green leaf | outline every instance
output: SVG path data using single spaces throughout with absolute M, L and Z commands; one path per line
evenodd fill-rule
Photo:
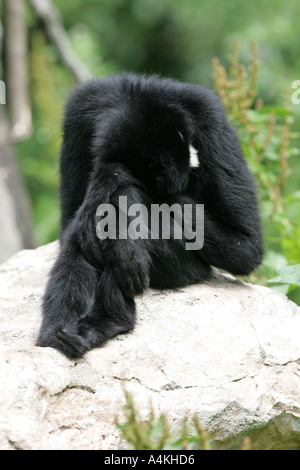
M 290 112 L 285 108 L 278 106 L 263 106 L 263 107 L 255 111 L 259 114 L 270 114 L 270 112 L 274 112 L 276 115 L 287 116 L 285 115 L 290 115 Z
M 292 285 L 296 287 L 300 287 L 300 264 L 295 264 L 297 265 L 292 265 L 281 268 L 279 274 L 275 277 L 269 280 L 268 281 L 269 284 L 284 285 L 289 284 L 287 285 Z
M 282 293 L 286 295 L 289 293 L 290 285 L 288 284 L 275 284 L 270 286 L 272 289 Z

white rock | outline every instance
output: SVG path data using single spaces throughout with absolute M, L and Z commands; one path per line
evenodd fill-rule
M 251 436 L 252 446 L 264 449 L 279 449 L 300 448 L 300 308 L 281 294 L 267 288 L 242 283 L 229 276 L 217 274 L 210 282 L 174 291 L 148 291 L 137 299 L 138 322 L 134 332 L 116 337 L 102 348 L 90 351 L 81 360 L 71 361 L 52 348 L 39 348 L 34 345 L 41 319 L 40 307 L 48 273 L 57 253 L 57 242 L 34 250 L 22 251 L 0 266 L 0 449 L 113 449 L 124 448 L 114 422 L 116 415 L 121 416 L 124 399 L 123 385 L 133 394 L 133 398 L 143 417 L 148 417 L 150 402 L 157 413 L 166 412 L 173 430 L 179 429 L 183 416 L 197 413 L 203 427 L 214 434 L 214 446 L 223 448 L 240 445 L 243 434 Z

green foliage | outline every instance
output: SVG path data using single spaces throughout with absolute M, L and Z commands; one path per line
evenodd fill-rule
M 287 263 L 297 263 L 300 259 L 300 191 L 289 193 L 288 189 L 289 167 L 289 158 L 293 155 L 298 155 L 299 151 L 292 144 L 299 135 L 291 131 L 291 125 L 293 121 L 287 103 L 281 106 L 266 106 L 261 99 L 257 97 L 257 76 L 258 72 L 257 47 L 255 43 L 252 44 L 251 59 L 248 67 L 239 63 L 239 53 L 238 42 L 234 42 L 229 69 L 229 74 L 216 57 L 213 62 L 215 88 L 220 97 L 227 112 L 229 119 L 238 131 L 242 147 L 250 168 L 257 181 L 261 211 L 264 227 L 265 248 L 266 252 L 264 263 L 252 280 L 266 283 L 267 279 L 280 272 L 280 277 L 288 272 Z M 288 288 L 285 293 L 290 294 L 294 289 Z M 275 284 L 270 282 L 271 287 Z
M 196 413 L 191 419 L 187 416 L 183 419 L 180 429 L 176 432 L 172 432 L 166 415 L 162 413 L 157 417 L 151 407 L 149 416 L 147 420 L 142 419 L 131 394 L 124 389 L 125 403 L 123 410 L 122 423 L 119 418 L 115 418 L 115 423 L 121 434 L 121 436 L 132 450 L 214 450 L 213 441 L 213 435 L 204 430 L 201 426 Z M 221 448 L 226 449 L 229 444 L 231 450 L 252 450 L 252 442 L 248 435 L 236 436 L 230 439 L 231 444 L 225 442 Z
M 268 279 L 268 284 L 272 287 L 286 294 L 287 295 L 296 290 L 300 287 L 300 264 L 295 265 L 285 266 L 279 270 L 279 274 L 275 277 L 269 280 Z
M 218 59 L 214 59 L 214 81 L 216 89 L 224 105 L 230 120 L 238 131 L 244 153 L 251 169 L 259 185 L 259 194 L 264 217 L 273 218 L 281 208 L 282 201 L 281 194 L 286 183 L 287 173 L 287 158 L 292 150 L 289 145 L 290 131 L 290 111 L 285 107 L 273 106 L 264 106 L 261 100 L 256 98 L 257 88 L 257 73 L 258 69 L 256 44 L 252 44 L 252 53 L 249 70 L 243 65 L 238 63 L 238 43 L 235 42 L 232 53 L 230 68 L 231 79 L 229 79 L 225 69 L 220 63 Z
M 122 423 L 117 418 L 116 424 L 121 433 L 122 437 L 129 445 L 134 450 L 210 450 L 210 442 L 211 438 L 208 433 L 203 430 L 200 425 L 196 414 L 192 420 L 192 427 L 188 423 L 188 418 L 184 419 L 180 430 L 177 436 L 171 433 L 169 424 L 166 415 L 162 413 L 157 419 L 152 409 L 148 420 L 142 420 L 137 409 L 134 404 L 133 399 L 131 394 L 125 391 L 125 395 L 126 403 L 124 407 L 124 419 Z
M 298 0 L 287 0 L 283 3 L 278 0 L 261 0 L 257 2 L 238 2 L 234 0 L 223 1 L 219 0 L 99 0 L 53 0 L 63 17 L 64 23 L 69 32 L 77 24 L 87 25 L 94 42 L 99 57 L 115 71 L 122 69 L 146 72 L 154 72 L 173 76 L 184 80 L 207 85 L 211 85 L 211 56 L 216 55 L 227 62 L 228 51 L 235 37 L 241 39 L 241 54 L 246 56 L 248 46 L 252 39 L 256 37 L 261 47 L 261 56 L 266 64 L 260 74 L 260 88 L 269 103 L 276 102 L 278 91 L 287 79 L 289 84 L 294 71 L 300 70 L 300 59 L 296 39 L 299 30 L 296 19 L 300 14 L 300 4 Z

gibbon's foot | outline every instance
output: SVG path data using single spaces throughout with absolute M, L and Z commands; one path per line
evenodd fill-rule
M 63 326 L 59 325 L 53 326 L 47 327 L 49 328 L 42 327 L 37 341 L 35 345 L 42 347 L 51 347 L 57 349 L 70 359 L 82 357 L 87 350 L 90 349 L 89 341 L 78 333 L 77 325 L 73 325 Z
M 78 323 L 64 326 L 57 326 L 55 327 L 51 326 L 46 329 L 41 329 L 36 345 L 42 347 L 51 347 L 57 349 L 70 359 L 80 358 L 89 350 L 101 346 L 112 337 L 118 334 L 127 332 L 135 326 L 130 322 L 125 322 L 119 325 L 109 320 L 105 320 L 101 321 L 101 317 L 95 321 L 95 319 L 87 315 L 79 319 Z

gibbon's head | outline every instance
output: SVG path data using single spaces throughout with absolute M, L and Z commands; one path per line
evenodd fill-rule
M 149 189 L 158 193 L 167 193 L 174 194 L 182 192 L 186 187 L 191 168 L 199 166 L 198 155 L 192 144 L 193 126 L 189 116 L 178 106 L 162 103 L 153 102 L 145 100 L 145 101 L 127 105 L 116 110 L 112 110 L 111 125 L 106 126 L 106 137 L 108 152 L 106 152 L 106 161 L 122 163 Z

